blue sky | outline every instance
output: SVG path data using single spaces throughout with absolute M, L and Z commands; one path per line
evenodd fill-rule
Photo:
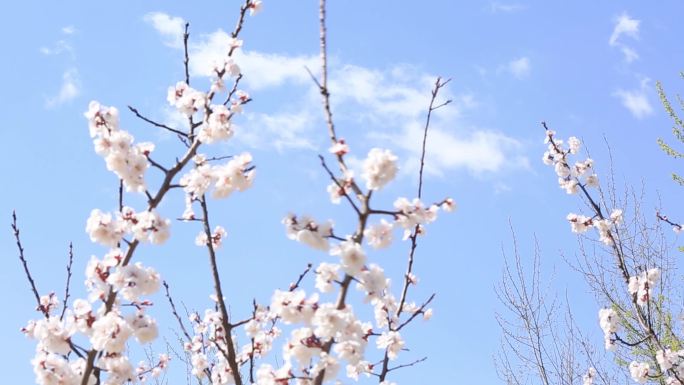
M 655 138 L 669 136 L 670 123 L 658 100 L 654 82 L 661 80 L 671 95 L 684 88 L 678 74 L 684 67 L 682 4 L 677 1 L 646 2 L 450 1 L 413 2 L 381 1 L 331 1 L 329 5 L 329 44 L 333 108 L 340 135 L 346 138 L 358 163 L 371 147 L 390 147 L 400 158 L 401 176 L 377 198 L 388 206 L 397 196 L 415 196 L 419 130 L 436 76 L 453 78 L 444 95 L 455 102 L 437 113 L 429 139 L 425 196 L 432 201 L 451 195 L 459 205 L 457 213 L 441 216 L 420 243 L 416 269 L 421 281 L 412 298 L 417 301 L 436 291 L 435 318 L 409 331 L 407 360 L 428 355 L 428 362 L 398 373 L 396 382 L 408 384 L 439 380 L 480 384 L 499 383 L 492 361 L 501 336 L 493 312 L 501 309 L 493 290 L 501 275 L 501 249 L 511 250 L 510 220 L 524 253 L 530 252 L 536 234 L 543 252 L 542 264 L 548 277 L 555 270 L 554 288 L 568 294 L 580 319 L 602 344 L 596 320 L 597 307 L 580 277 L 569 270 L 559 254 L 574 255 L 578 246 L 564 218 L 581 203 L 558 189 L 553 172 L 541 163 L 543 133 L 539 122 L 544 119 L 564 137 L 576 135 L 588 145 L 601 176 L 610 168 L 604 138 L 610 143 L 618 185 L 645 185 L 646 207 L 654 209 L 658 199 L 676 218 L 682 193 L 670 181 L 670 172 L 681 166 L 660 152 Z M 93 98 L 122 110 L 122 125 L 140 141 L 153 140 L 170 161 L 178 145 L 171 136 L 145 125 L 125 110 L 128 104 L 159 120 L 174 122 L 175 117 L 165 101 L 167 87 L 182 79 L 183 70 L 173 17 L 191 22 L 191 67 L 198 87 L 207 87 L 203 64 L 218 51 L 223 31 L 231 31 L 239 2 L 138 2 L 109 4 L 25 1 L 8 4 L 0 31 L 4 55 L 0 68 L 7 91 L 2 101 L 4 147 L 0 169 L 5 181 L 0 202 L 0 222 L 9 224 L 11 211 L 17 209 L 27 255 L 42 292 L 62 291 L 68 241 L 73 241 L 76 255 L 74 290 L 82 294 L 83 269 L 91 254 L 102 255 L 106 250 L 90 242 L 83 229 L 91 209 L 113 210 L 116 206 L 116 180 L 93 150 L 83 113 Z M 316 158 L 328 145 L 319 101 L 304 67 L 318 68 L 317 1 L 265 1 L 263 13 L 246 21 L 243 53 L 237 58 L 245 73 L 244 88 L 254 99 L 236 122 L 240 128 L 233 141 L 219 149 L 226 153 L 252 151 L 258 171 L 254 189 L 214 204 L 214 219 L 228 230 L 231 239 L 220 258 L 232 311 L 247 314 L 253 296 L 266 303 L 275 287 L 285 288 L 308 263 L 331 259 L 288 240 L 279 221 L 289 212 L 313 214 L 316 218 L 333 218 L 340 228 L 351 228 L 352 211 L 330 204 L 325 191 L 328 181 Z M 34 379 L 29 362 L 35 346 L 17 330 L 37 315 L 7 226 L 0 234 L 4 264 L 0 277 L 0 305 L 8 314 L 0 320 L 0 330 L 12 354 L 2 361 L 8 383 L 29 383 Z M 186 224 L 173 223 L 174 240 L 162 247 L 145 246 L 140 257 L 170 282 L 177 299 L 198 310 L 209 306 L 206 255 L 192 243 L 198 229 Z M 398 242 L 391 250 L 371 256 L 388 271 L 398 289 L 408 245 Z M 165 302 L 159 296 L 155 312 L 165 336 L 173 338 Z M 169 217 L 182 213 L 182 198 L 179 194 L 160 209 Z

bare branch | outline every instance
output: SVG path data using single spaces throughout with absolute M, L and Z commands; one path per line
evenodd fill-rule
M 152 120 L 146 117 L 139 113 L 137 109 L 129 105 L 128 108 L 133 113 L 139 118 L 144 121 L 156 127 L 162 128 L 166 130 L 174 133 L 181 137 L 186 138 L 188 137 L 188 134 L 184 132 L 170 127 L 166 125 Z
M 65 313 L 68 306 L 68 300 L 70 296 L 70 283 L 72 275 L 73 253 L 73 245 L 70 241 L 69 245 L 68 258 L 68 262 L 66 268 L 67 273 L 67 277 L 65 287 L 65 292 L 63 302 L 62 311 L 60 315 L 60 321 L 64 318 Z
M 17 212 L 13 211 L 12 216 L 12 222 L 11 226 L 19 253 L 19 258 L 21 262 L 24 269 L 25 274 L 28 280 L 37 303 L 37 307 L 36 309 L 40 311 L 44 314 L 46 318 L 50 316 L 47 310 L 41 306 L 40 295 L 33 278 L 28 267 L 28 265 L 24 255 L 24 249 L 21 242 L 20 237 L 20 232 L 19 228 L 17 224 L 17 218 L 16 213 Z

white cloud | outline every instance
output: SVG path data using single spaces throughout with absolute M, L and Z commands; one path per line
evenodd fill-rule
M 649 88 L 647 84 L 651 81 L 648 77 L 641 80 L 640 89 L 628 90 L 619 89 L 612 94 L 614 96 L 620 99 L 624 107 L 628 109 L 632 115 L 638 119 L 641 119 L 653 113 L 653 108 L 650 103 L 646 92 Z
M 445 129 L 443 123 L 434 125 L 430 129 L 426 149 L 426 172 L 437 175 L 443 175 L 447 170 L 466 169 L 474 174 L 492 173 L 512 168 L 528 168 L 528 161 L 521 153 L 522 145 L 519 141 L 493 130 L 471 129 L 462 134 L 457 134 Z M 416 144 L 422 141 L 424 127 L 419 122 L 414 122 L 406 128 L 402 135 L 396 138 L 396 143 L 410 154 L 403 168 L 408 173 L 413 172 L 418 165 L 417 161 L 421 154 L 421 148 Z
M 419 163 L 426 111 L 430 100 L 430 92 L 436 77 L 411 67 L 402 66 L 382 71 L 347 65 L 331 73 L 331 92 L 334 97 L 336 116 L 344 118 L 361 116 L 360 126 L 375 127 L 367 136 L 377 141 L 391 143 L 403 151 L 399 154 L 403 160 L 402 173 L 411 175 L 416 171 Z M 476 175 L 499 172 L 515 168 L 528 168 L 528 161 L 522 153 L 522 143 L 498 131 L 469 126 L 463 120 L 467 111 L 477 108 L 479 104 L 473 95 L 469 93 L 454 95 L 447 88 L 441 90 L 438 103 L 451 98 L 452 104 L 433 113 L 427 146 L 426 173 L 443 176 L 453 170 L 467 170 Z
M 61 29 L 62 33 L 66 35 L 71 35 L 75 33 L 76 31 L 75 27 L 72 25 L 68 25 L 70 26 L 66 26 Z
M 336 121 L 339 127 L 360 127 L 356 131 L 345 129 L 346 135 L 360 135 L 359 139 L 373 139 L 392 143 L 406 162 L 405 170 L 410 171 L 419 156 L 423 125 L 432 87 L 436 77 L 412 66 L 397 66 L 384 70 L 371 69 L 353 65 L 338 64 L 331 57 L 329 81 Z M 245 76 L 243 80 L 246 89 L 252 91 L 286 86 L 290 100 L 275 113 L 250 112 L 248 108 L 236 139 L 258 148 L 274 148 L 279 151 L 290 149 L 317 149 L 321 135 L 313 135 L 324 126 L 321 118 L 320 95 L 305 68 L 317 72 L 319 65 L 318 55 L 287 55 L 238 50 L 234 57 Z M 434 115 L 428 143 L 428 165 L 426 171 L 434 175 L 445 175 L 448 171 L 463 169 L 476 174 L 498 172 L 506 169 L 527 167 L 527 160 L 522 154 L 520 142 L 500 132 L 472 127 L 455 132 L 455 127 L 468 127 L 461 120 L 466 112 L 478 107 L 478 102 L 472 93 L 453 95 L 447 87 L 440 93 L 440 100 L 453 99 L 452 103 Z M 221 29 L 189 43 L 191 57 L 190 68 L 192 76 L 206 76 L 212 73 L 212 63 L 225 57 L 230 41 L 229 35 Z M 524 57 L 510 63 L 508 70 L 517 77 L 524 77 L 530 72 L 530 60 Z M 362 140 L 354 148 L 361 149 L 369 145 Z
M 621 39 L 623 35 L 637 40 L 639 36 L 639 30 L 641 21 L 632 18 L 625 12 L 624 12 L 615 19 L 615 25 L 612 33 L 609 39 L 609 45 L 620 49 L 624 56 L 624 59 L 628 64 L 639 58 L 638 54 L 634 49 L 622 42 L 623 39 Z
M 74 52 L 73 48 L 67 41 L 63 40 L 58 40 L 53 47 L 41 47 L 39 50 L 42 54 L 47 56 L 58 55 L 64 53 L 69 53 L 73 58 L 73 52 Z
M 638 53 L 633 49 L 627 46 L 623 46 L 622 45 L 621 50 L 627 63 L 630 63 L 638 59 L 639 57 Z
M 164 43 L 168 46 L 175 48 L 183 48 L 183 37 L 185 25 L 185 21 L 179 17 L 173 17 L 161 12 L 152 12 L 144 15 L 144 20 L 151 25 L 166 39 Z
M 315 149 L 309 138 L 312 136 L 311 131 L 315 122 L 314 116 L 308 111 L 305 110 L 297 112 L 288 112 L 272 114 L 256 113 L 250 113 L 246 115 L 248 121 L 244 126 L 239 128 L 239 134 L 235 137 L 253 147 L 260 148 L 273 146 L 277 151 L 282 151 L 288 149 Z M 269 138 L 269 142 L 265 143 L 263 138 Z
M 366 118 L 382 121 L 386 121 L 387 117 L 392 117 L 392 121 L 416 118 L 423 114 L 429 102 L 429 90 L 434 82 L 434 77 L 421 73 L 417 69 L 406 66 L 398 66 L 387 71 L 373 70 L 367 68 L 351 65 L 345 65 L 331 73 L 329 88 L 334 96 L 332 101 L 345 110 L 344 104 L 354 103 L 351 113 L 356 114 L 360 113 Z
M 244 76 L 244 81 L 247 86 L 254 90 L 283 85 L 290 82 L 298 84 L 308 84 L 313 83 L 305 68 L 307 67 L 314 71 L 319 66 L 318 55 L 287 56 L 276 54 L 270 54 L 251 51 L 238 50 L 233 56 L 239 65 Z M 202 35 L 199 41 L 190 42 L 189 50 L 192 57 L 190 64 L 190 71 L 192 76 L 212 76 L 214 63 L 218 62 L 226 56 L 231 39 L 228 33 L 222 30 L 209 34 Z
M 506 69 L 509 72 L 515 77 L 519 79 L 524 78 L 528 76 L 531 70 L 531 66 L 530 61 L 528 57 L 522 57 L 511 61 L 507 64 Z
M 615 19 L 615 26 L 609 40 L 609 44 L 612 46 L 618 44 L 618 41 L 622 35 L 625 35 L 635 39 L 639 38 L 638 37 L 640 24 L 640 20 L 633 19 L 625 12 L 624 12 Z
M 494 13 L 508 13 L 517 12 L 525 9 L 526 7 L 524 5 L 517 3 L 512 3 L 490 2 L 490 11 Z
M 53 108 L 68 102 L 77 97 L 80 93 L 78 74 L 76 69 L 72 68 L 63 73 L 61 86 L 59 92 L 55 96 L 47 98 L 45 104 L 46 108 Z

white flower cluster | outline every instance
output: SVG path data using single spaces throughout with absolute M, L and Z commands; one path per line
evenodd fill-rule
M 398 354 L 404 346 L 404 342 L 399 333 L 395 331 L 385 331 L 376 341 L 378 348 L 383 349 L 387 349 L 389 359 L 396 359 Z
M 134 335 L 140 343 L 147 343 L 155 339 L 158 333 L 155 321 L 141 310 L 125 318 L 116 311 L 111 311 L 103 315 L 104 306 L 94 313 L 91 303 L 80 298 L 74 301 L 73 310 L 67 311 L 63 319 L 53 316 L 36 321 L 32 321 L 22 330 L 27 336 L 38 340 L 36 355 L 32 361 L 37 383 L 44 385 L 75 385 L 81 383 L 85 362 L 84 358 L 68 359 L 68 355 L 72 350 L 71 339 L 77 332 L 86 336 L 94 349 L 105 353 L 97 359 L 96 365 L 108 373 L 108 378 L 102 383 L 113 385 L 135 380 L 136 376 L 128 359 L 123 353 L 129 338 Z M 89 379 L 88 384 L 95 384 L 96 380 L 94 376 Z
M 231 121 L 232 113 L 225 105 L 211 105 L 211 114 L 206 118 L 199 131 L 198 138 L 202 143 L 210 144 L 219 141 L 229 139 L 234 134 Z
M 398 213 L 395 223 L 404 229 L 404 240 L 408 238 L 415 227 L 419 225 L 419 234 L 423 235 L 425 231 L 423 225 L 435 221 L 440 207 L 436 205 L 432 205 L 426 208 L 422 202 L 417 197 L 412 201 L 402 197 L 397 199 L 394 203 L 394 207 L 397 209 Z M 447 210 L 449 210 L 454 206 L 449 204 L 445 205 L 441 205 Z
M 340 265 L 336 264 L 332 264 L 323 262 L 319 265 L 315 271 L 316 275 L 316 282 L 315 287 L 323 293 L 333 292 L 333 282 L 339 281 L 339 275 Z
M 388 247 L 392 241 L 392 232 L 394 228 L 393 223 L 388 222 L 384 219 L 381 219 L 380 223 L 367 227 L 364 231 L 364 236 L 369 245 L 374 248 L 377 249 Z
M 598 187 L 598 179 L 595 173 L 593 173 L 593 160 L 589 158 L 583 161 L 577 162 L 572 167 L 568 162 L 568 155 L 578 153 L 580 146 L 580 140 L 574 137 L 570 137 L 568 141 L 568 150 L 564 148 L 562 140 L 554 138 L 555 131 L 550 130 L 546 130 L 546 134 L 545 143 L 548 143 L 548 150 L 544 153 L 543 160 L 545 164 L 554 166 L 555 171 L 558 177 L 559 186 L 569 194 L 577 193 L 581 183 L 585 187 Z
M 644 362 L 640 363 L 635 361 L 632 361 L 629 366 L 630 374 L 633 380 L 641 384 L 645 383 L 648 379 L 650 369 L 650 365 Z
M 366 187 L 370 190 L 379 190 L 392 180 L 396 175 L 398 168 L 396 164 L 397 158 L 388 150 L 384 150 L 377 148 L 372 148 L 369 153 L 363 164 L 363 170 L 362 177 L 366 182 Z
M 136 301 L 142 296 L 147 296 L 156 293 L 160 286 L 160 275 L 150 267 L 146 268 L 139 262 L 136 263 L 117 267 L 107 278 L 107 282 L 125 299 L 129 301 Z
M 274 325 L 274 314 L 269 309 L 258 305 L 254 312 L 254 317 L 245 324 L 245 332 L 249 338 L 253 340 L 253 344 L 244 345 L 240 354 L 240 361 L 247 361 L 251 357 L 262 357 L 272 350 L 274 340 L 281 334 L 281 330 Z
M 339 256 L 342 269 L 345 273 L 354 276 L 360 273 L 366 262 L 366 255 L 360 244 L 350 240 L 348 240 L 340 243 L 339 245 L 335 246 L 330 250 L 330 254 Z
M 346 361 L 346 376 L 357 381 L 361 374 L 370 376 L 374 365 L 363 359 L 369 338 L 374 335 L 376 348 L 387 352 L 387 358 L 394 360 L 404 348 L 405 343 L 398 329 L 401 314 L 407 314 L 413 317 L 422 314 L 427 321 L 431 316 L 433 311 L 402 299 L 401 309 L 398 301 L 390 291 L 390 281 L 381 267 L 368 261 L 368 257 L 361 242 L 351 236 L 342 239 L 333 234 L 332 222 L 320 223 L 306 216 L 299 217 L 291 214 L 283 220 L 288 238 L 304 243 L 313 248 L 329 252 L 340 259 L 334 263 L 322 262 L 315 270 L 315 288 L 322 293 L 331 293 L 337 285 L 344 285 L 356 281 L 356 289 L 365 294 L 364 302 L 370 303 L 374 311 L 375 324 L 379 330 L 373 333 L 373 325 L 357 319 L 351 306 L 347 303 L 340 307 L 334 303 L 319 303 L 318 293 L 307 298 L 303 289 L 288 292 L 276 291 L 270 307 L 273 317 L 281 319 L 288 324 L 302 324 L 292 331 L 290 339 L 284 348 L 288 372 L 265 365 L 260 370 L 268 384 L 284 382 L 289 379 L 297 379 L 297 384 L 306 385 L 311 383 L 293 374 L 298 369 L 308 378 L 315 378 L 321 370 L 325 370 L 324 380 L 335 378 L 342 363 Z M 393 222 L 382 219 L 377 223 L 364 226 L 363 235 L 368 245 L 377 249 L 389 246 L 392 241 L 394 228 L 405 229 L 405 240 L 415 231 L 419 234 L 424 234 L 424 225 L 436 220 L 438 210 L 453 211 L 456 206 L 451 198 L 439 203 L 427 206 L 419 199 L 398 198 L 394 205 L 395 211 L 379 211 L 375 214 L 393 215 Z M 363 164 L 362 176 L 369 191 L 379 190 L 393 179 L 397 172 L 397 158 L 389 150 L 372 149 Z M 358 189 L 352 172 L 345 170 L 342 176 L 327 187 L 332 203 L 339 203 L 343 197 Z M 349 146 L 342 140 L 338 140 L 328 151 L 341 157 L 349 152 Z M 408 284 L 417 284 L 418 278 L 411 273 L 406 277 Z M 339 240 L 331 248 L 330 239 Z
M 657 268 L 652 268 L 643 272 L 637 276 L 630 277 L 628 285 L 628 290 L 631 295 L 636 296 L 637 305 L 638 304 L 643 306 L 647 304 L 651 297 L 651 292 L 653 288 L 657 283 L 660 277 L 660 270 Z
M 221 313 L 215 310 L 206 309 L 203 317 L 196 313 L 192 313 L 189 318 L 193 326 L 194 334 L 191 341 L 184 344 L 185 351 L 189 354 L 192 367 L 192 374 L 200 379 L 210 376 L 211 384 L 234 384 L 233 373 L 224 353 L 228 351 L 227 340 L 235 346 L 234 335 L 227 336 L 223 324 Z M 260 329 L 271 320 L 264 309 L 259 308 L 253 320 L 246 324 L 245 329 L 247 333 L 255 342 L 251 345 L 246 345 L 236 358 L 237 364 L 241 365 L 249 361 L 251 356 L 258 357 L 268 353 L 271 349 L 273 339 L 281 333 L 274 326 L 269 332 L 264 332 Z
M 345 141 L 344 139 L 340 139 L 335 142 L 335 144 L 330 147 L 329 150 L 330 153 L 340 156 L 342 156 L 346 154 L 350 151 L 350 149 L 348 145 Z
M 604 333 L 604 337 L 605 345 L 606 350 L 613 351 L 616 349 L 616 340 L 612 335 L 618 331 L 620 326 L 617 312 L 610 308 L 603 308 L 599 310 L 599 320 L 600 326 Z
M 681 379 L 684 375 L 684 349 L 677 351 L 673 351 L 670 349 L 666 349 L 664 350 L 659 350 L 656 354 L 656 360 L 662 372 L 666 372 L 672 370 Z M 677 382 L 675 377 L 668 377 L 665 383 L 672 384 L 676 384 Z
M 353 171 L 347 170 L 344 174 L 343 178 L 337 179 L 337 184 L 336 182 L 332 182 L 328 185 L 327 190 L 330 195 L 330 199 L 333 204 L 339 204 L 343 196 L 345 196 L 351 192 L 353 181 Z
M 221 246 L 224 239 L 226 238 L 227 234 L 226 230 L 221 226 L 216 226 L 211 236 L 211 242 L 213 249 L 217 249 Z M 203 229 L 197 236 L 194 243 L 198 246 L 207 246 L 209 242 L 208 243 L 208 238 L 206 233 Z
M 307 216 L 298 217 L 292 214 L 290 214 L 281 221 L 285 225 L 288 238 L 305 244 L 315 249 L 324 251 L 328 251 L 330 247 L 328 239 L 332 234 L 333 223 L 330 221 L 320 224 L 315 221 L 311 218 Z
M 597 219 L 578 214 L 572 213 L 568 214 L 566 218 L 570 222 L 571 226 L 572 232 L 577 233 L 583 233 L 592 227 L 596 229 L 599 234 L 599 238 L 605 245 L 612 245 L 615 240 L 611 230 L 614 225 L 622 224 L 623 218 L 623 213 L 621 209 L 614 209 L 611 213 L 610 217 L 605 219 Z
M 200 110 L 204 109 L 207 103 L 207 98 L 205 93 L 196 90 L 192 88 L 185 82 L 179 82 L 173 87 L 169 87 L 167 94 L 167 101 L 179 111 L 189 117 L 193 116 L 193 114 Z
M 105 213 L 98 209 L 92 210 L 86 224 L 86 232 L 89 234 L 91 241 L 110 247 L 116 247 L 127 233 L 131 234 L 136 240 L 143 242 L 149 241 L 154 244 L 162 244 L 168 239 L 170 222 L 168 219 L 163 219 L 154 211 L 144 211 L 137 214 L 131 207 L 124 207 L 121 212 L 115 214 Z
M 316 376 L 320 371 L 325 370 L 324 378 L 329 379 L 335 377 L 339 369 L 341 359 L 347 362 L 347 372 L 357 374 L 365 371 L 358 368 L 368 368 L 369 364 L 363 360 L 368 337 L 372 329 L 371 325 L 357 320 L 350 305 L 338 310 L 333 303 L 325 303 L 320 305 L 306 306 L 311 310 L 299 312 L 300 318 L 295 322 L 309 325 L 292 331 L 289 342 L 284 346 L 284 356 L 288 364 L 310 372 L 312 376 Z M 292 318 L 292 306 L 272 306 L 273 315 Z M 322 348 L 331 340 L 336 341 L 333 349 L 334 355 L 325 353 Z M 281 293 L 275 293 L 273 304 L 275 305 L 280 299 Z M 317 358 L 317 361 L 310 367 L 312 360 Z M 303 294 L 297 295 L 303 298 Z
M 241 192 L 251 187 L 255 176 L 255 171 L 251 165 L 252 156 L 246 152 L 234 157 L 225 164 L 216 166 L 211 166 L 204 155 L 195 155 L 194 160 L 196 167 L 191 170 L 181 177 L 180 183 L 186 193 L 186 208 L 182 218 L 187 220 L 194 219 L 195 215 L 192 209 L 192 202 L 200 197 L 213 187 L 212 197 L 219 199 L 227 197 L 237 190 Z
M 144 267 L 140 262 L 130 265 L 121 266 L 123 255 L 120 249 L 112 249 L 100 260 L 93 255 L 86 268 L 86 286 L 89 292 L 89 303 L 93 303 L 98 300 L 104 300 L 110 287 L 128 301 L 135 303 L 140 303 L 140 297 L 152 295 L 159 290 L 161 278 L 157 272 L 151 267 Z M 86 306 L 87 302 L 83 303 L 74 301 L 74 311 L 78 314 L 87 314 L 90 310 L 90 305 Z
M 148 159 L 149 154 L 154 150 L 154 144 L 145 142 L 133 145 L 134 137 L 127 132 L 119 128 L 119 113 L 115 107 L 106 107 L 95 101 L 91 101 L 88 110 L 84 115 L 88 119 L 91 137 L 95 138 L 94 143 L 96 153 L 105 158 L 107 169 L 113 172 L 123 181 L 127 191 L 145 192 L 146 186 L 144 176 L 145 172 L 149 166 Z
M 39 301 L 40 303 L 36 310 L 37 310 L 43 313 L 49 314 L 56 310 L 59 305 L 59 301 L 58 298 L 54 292 L 52 292 L 47 295 L 40 296 Z

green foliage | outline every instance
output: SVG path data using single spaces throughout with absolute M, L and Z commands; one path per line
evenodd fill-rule
M 657 81 L 656 87 L 662 103 L 666 111 L 672 119 L 674 124 L 672 130 L 673 135 L 679 142 L 684 143 L 684 121 L 679 116 L 673 107 L 664 90 L 661 83 Z M 684 153 L 677 150 L 660 137 L 657 141 L 660 147 L 665 153 L 674 158 L 684 158 Z M 676 173 L 672 173 L 672 177 L 674 181 L 683 186 L 684 186 L 684 178 Z M 684 101 L 678 94 L 676 97 L 680 108 L 684 111 Z M 684 79 L 684 72 L 680 72 L 680 76 Z

